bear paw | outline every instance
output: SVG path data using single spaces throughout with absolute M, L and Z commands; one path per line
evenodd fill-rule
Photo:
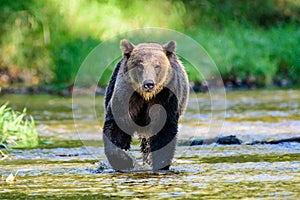
M 110 164 L 114 170 L 119 171 L 128 171 L 133 169 L 134 167 L 134 161 L 127 153 L 122 150 L 119 149 L 118 151 L 112 154 L 107 154 L 108 159 Z

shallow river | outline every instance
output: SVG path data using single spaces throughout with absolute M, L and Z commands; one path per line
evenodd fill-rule
M 230 135 L 235 135 L 243 141 L 242 145 L 223 145 L 209 144 L 198 146 L 178 146 L 173 164 L 170 171 L 152 172 L 138 166 L 141 158 L 138 141 L 135 140 L 130 152 L 137 160 L 137 166 L 134 172 L 126 173 L 116 173 L 108 165 L 104 154 L 101 131 L 104 116 L 103 105 L 103 97 L 96 97 L 96 106 L 92 109 L 94 113 L 90 112 L 90 99 L 86 97 L 77 97 L 76 102 L 71 99 L 53 96 L 31 96 L 9 95 L 0 97 L 0 104 L 8 101 L 13 108 L 20 110 L 26 105 L 29 114 L 34 116 L 37 123 L 41 141 L 41 147 L 27 150 L 10 150 L 8 159 L 0 161 L 0 199 L 97 199 L 113 198 L 118 199 L 167 199 L 171 198 L 186 199 L 252 199 L 298 199 L 300 195 L 300 143 L 284 143 L 276 145 L 245 145 L 256 140 L 266 140 L 286 138 L 300 136 L 300 90 L 276 90 L 274 91 L 242 91 L 228 92 L 225 98 L 218 99 L 221 105 L 225 102 L 225 110 L 212 110 L 210 94 L 192 94 L 185 115 L 181 120 L 178 139 L 183 141 Z M 17 173 L 17 182 L 9 184 L 3 180 L 11 173 Z M 81 111 L 73 117 L 72 107 Z M 74 126 L 74 117 L 76 128 Z

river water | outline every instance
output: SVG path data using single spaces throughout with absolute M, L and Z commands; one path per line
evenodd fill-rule
M 300 136 L 300 90 L 258 90 L 256 91 L 241 91 L 227 92 L 225 101 L 222 97 L 219 102 L 225 103 L 225 110 L 213 111 L 209 94 L 192 94 L 185 115 L 181 120 L 178 140 L 186 140 L 209 138 L 230 135 L 234 135 L 243 141 L 242 145 L 227 145 L 207 144 L 199 146 L 178 146 L 175 155 L 174 161 L 170 171 L 153 172 L 137 167 L 134 172 L 122 173 L 117 173 L 109 167 L 103 149 L 101 130 L 104 116 L 103 97 L 95 97 L 96 105 L 93 109 L 94 113 L 90 112 L 90 99 L 86 97 L 77 97 L 76 104 L 72 104 L 72 98 L 43 95 L 24 96 L 18 95 L 6 95 L 0 97 L 0 104 L 9 101 L 9 105 L 18 110 L 27 107 L 28 112 L 35 117 L 42 145 L 38 148 L 23 150 L 18 149 L 10 150 L 8 159 L 0 161 L 0 175 L 3 179 L 0 183 L 0 199 L 95 199 L 167 199 L 171 198 L 188 199 L 294 199 L 300 198 L 300 143 L 285 143 L 274 145 L 245 145 L 257 140 L 266 140 L 287 138 Z M 136 158 L 138 167 L 141 156 L 137 139 L 131 149 L 132 156 Z M 17 179 L 16 183 L 5 183 L 5 178 L 11 173 L 17 173 Z M 72 108 L 81 108 L 82 111 L 73 116 Z M 74 124 L 74 116 L 75 120 L 76 130 Z

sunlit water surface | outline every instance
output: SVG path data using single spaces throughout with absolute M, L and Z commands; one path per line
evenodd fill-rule
M 166 172 L 152 172 L 144 169 L 141 164 L 141 156 L 137 142 L 132 146 L 131 153 L 137 160 L 137 166 L 134 172 L 126 173 L 117 173 L 109 167 L 104 154 L 101 131 L 104 116 L 103 97 L 96 97 L 96 105 L 94 113 L 90 113 L 90 99 L 86 97 L 79 97 L 72 106 L 72 98 L 65 98 L 53 96 L 31 96 L 9 95 L 0 97 L 0 103 L 8 101 L 13 108 L 21 110 L 25 105 L 28 111 L 36 120 L 41 138 L 53 148 L 39 148 L 28 150 L 12 150 L 9 154 L 9 159 L 0 161 L 0 175 L 3 179 L 0 183 L 0 199 L 31 199 L 35 198 L 44 199 L 103 199 L 107 198 L 126 199 L 167 199 L 171 198 L 196 199 L 229 199 L 244 198 L 267 199 L 298 199 L 300 195 L 300 143 L 286 143 L 275 145 L 245 145 L 256 140 L 265 140 L 286 138 L 300 136 L 300 90 L 295 90 L 275 91 L 239 91 L 226 93 L 226 110 L 217 110 L 211 111 L 212 107 L 209 94 L 192 94 L 185 115 L 181 120 L 178 140 L 190 140 L 198 138 L 210 138 L 229 135 L 235 135 L 243 141 L 242 145 L 223 146 L 214 144 L 190 147 L 186 146 L 178 146 L 171 170 Z M 5 178 L 12 172 L 18 172 L 16 183 L 6 183 Z M 84 110 L 75 116 L 75 122 L 78 132 L 74 127 L 72 107 Z M 73 143 L 81 139 L 83 147 L 71 147 Z M 96 171 L 99 162 L 104 167 Z M 225 100 L 220 98 L 220 104 Z M 70 146 L 68 142 L 72 141 Z

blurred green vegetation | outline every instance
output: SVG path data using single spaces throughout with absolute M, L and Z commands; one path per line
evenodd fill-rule
M 6 148 L 10 147 L 17 148 L 32 148 L 37 146 L 39 141 L 38 138 L 38 134 L 35 123 L 34 119 L 30 116 L 27 115 L 26 108 L 21 112 L 15 111 L 6 104 L 2 104 L 4 105 L 0 105 L 0 147 L 4 147 Z
M 159 27 L 170 28 L 188 34 L 202 45 L 208 52 L 216 63 L 224 79 L 234 76 L 244 80 L 251 76 L 261 85 L 270 85 L 279 80 L 286 80 L 293 84 L 300 84 L 300 0 L 244 0 L 240 1 L 222 0 L 160 0 L 156 1 L 102 0 L 12 0 L 0 0 L 0 88 L 12 87 L 54 85 L 61 87 L 72 85 L 77 72 L 82 62 L 91 50 L 103 41 L 120 33 L 141 27 Z M 187 65 L 190 81 L 201 82 L 201 77 L 196 77 L 191 66 Z M 107 84 L 112 68 L 101 79 L 99 84 L 103 86 Z

